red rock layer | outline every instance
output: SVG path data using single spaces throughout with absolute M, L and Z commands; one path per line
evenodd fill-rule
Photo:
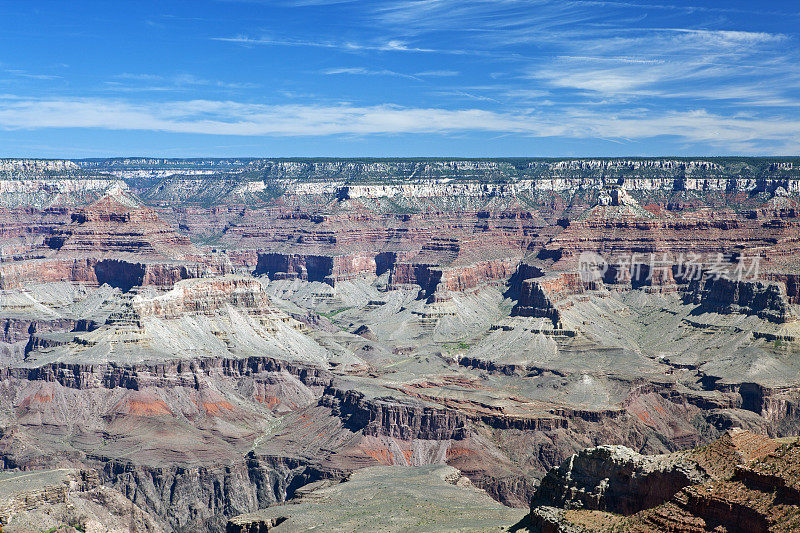
M 16 236 L 27 233 L 40 236 L 17 260 L 0 263 L 0 288 L 9 289 L 30 282 L 48 282 L 65 281 L 98 285 L 106 283 L 127 290 L 134 286 L 147 285 L 169 287 L 179 280 L 201 276 L 207 272 L 224 273 L 225 266 L 213 257 L 206 257 L 184 236 L 177 233 L 151 209 L 136 205 L 132 199 L 113 196 L 106 196 L 90 205 L 70 211 L 64 209 L 26 210 L 25 217 L 16 225 L 1 225 L 7 235 Z
M 172 228 L 163 222 L 153 210 L 139 206 L 131 206 L 112 196 L 106 196 L 100 200 L 71 214 L 72 223 L 58 228 L 54 232 L 54 237 L 60 242 L 51 244 L 58 249 L 60 254 L 99 253 L 133 253 L 144 256 L 158 256 L 174 259 L 196 258 L 198 253 L 191 244 L 188 238 L 175 232 Z
M 711 211 L 703 210 L 687 216 L 663 218 L 648 218 L 617 206 L 596 206 L 586 219 L 573 221 L 545 247 L 553 253 L 558 253 L 565 265 L 572 261 L 581 253 L 587 251 L 598 253 L 609 259 L 624 256 L 654 254 L 660 259 L 664 254 L 673 259 L 682 253 L 710 254 L 740 252 L 746 256 L 759 254 L 770 264 L 783 265 L 784 259 L 795 257 L 800 247 L 800 222 L 794 218 L 775 218 L 772 211 L 769 216 L 743 216 L 731 211 Z
M 203 276 L 209 270 L 221 272 L 212 266 L 200 263 L 176 263 L 140 262 L 110 259 L 84 258 L 69 259 L 53 258 L 47 259 L 31 260 L 0 264 L 0 290 L 12 289 L 31 282 L 45 283 L 50 282 L 71 282 L 82 283 L 92 286 L 98 286 L 104 283 L 127 290 L 134 286 L 150 285 L 170 288 L 175 282 L 185 279 Z

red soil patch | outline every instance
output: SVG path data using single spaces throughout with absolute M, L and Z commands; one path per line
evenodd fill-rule
M 164 402 L 156 399 L 148 400 L 129 399 L 124 403 L 123 412 L 135 416 L 150 416 L 171 415 L 172 413 Z
M 474 455 L 476 453 L 472 450 L 467 448 L 457 447 L 452 447 L 447 450 L 446 455 L 446 460 L 449 461 L 453 459 L 470 455 Z
M 255 400 L 260 403 L 265 404 L 270 408 L 275 408 L 280 404 L 280 400 L 278 396 L 274 396 L 256 395 Z
M 33 399 L 41 403 L 48 403 L 52 402 L 53 397 L 52 394 L 48 394 L 41 392 L 43 391 L 39 391 L 34 395 Z
M 224 401 L 212 402 L 204 402 L 201 404 L 207 415 L 216 416 L 221 415 L 223 410 L 230 411 L 234 409 L 233 405 L 228 402 L 223 400 Z
M 402 452 L 405 458 L 406 462 L 410 465 L 414 454 L 414 450 L 403 450 Z
M 395 464 L 394 461 L 393 456 L 388 450 L 384 449 L 379 450 L 373 449 L 366 449 L 366 448 L 362 451 L 367 455 L 372 458 L 380 464 L 385 465 L 390 465 Z

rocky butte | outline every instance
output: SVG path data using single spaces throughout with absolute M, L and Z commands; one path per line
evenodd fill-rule
M 795 439 L 800 431 L 800 158 L 464 159 L 122 159 L 64 160 L 0 160 L 0 522 L 5 530 L 121 528 L 138 531 L 301 531 L 316 526 L 344 532 L 393 524 L 395 530 L 674 531 L 790 531 L 798 517 Z

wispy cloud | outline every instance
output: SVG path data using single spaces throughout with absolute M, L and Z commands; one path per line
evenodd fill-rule
M 393 39 L 374 44 L 363 43 L 348 41 L 325 41 L 278 39 L 266 37 L 255 38 L 245 35 L 239 35 L 231 37 L 211 37 L 216 41 L 235 43 L 246 46 L 262 45 L 271 46 L 310 47 L 335 49 L 354 52 L 363 51 L 402 52 L 431 53 L 461 53 L 458 51 L 441 50 L 413 46 L 401 40 Z
M 800 18 L 800 10 L 742 9 L 704 5 L 681 5 L 677 3 L 667 4 L 596 0 L 563 1 L 559 0 L 394 0 L 375 4 L 371 10 L 375 20 L 390 25 L 403 24 L 408 29 L 416 32 L 460 29 L 472 31 L 523 28 L 559 27 L 563 29 L 578 22 L 619 20 L 621 14 L 628 19 L 643 14 L 671 11 L 685 15 L 695 15 L 706 13 L 770 15 L 776 17 Z M 459 20 L 458 28 L 453 28 L 451 22 Z
M 414 76 L 423 77 L 452 77 L 457 76 L 461 73 L 459 71 L 451 70 L 432 70 L 428 71 L 424 71 L 415 73 Z
M 419 81 L 423 78 L 437 78 L 458 76 L 460 72 L 452 70 L 436 70 L 416 72 L 412 74 L 403 73 L 387 69 L 373 69 L 361 67 L 335 67 L 322 70 L 322 73 L 328 75 L 340 75 L 344 74 L 349 75 L 386 76 L 410 79 Z
M 701 6 L 676 6 L 613 1 L 557 2 L 546 0 L 463 0 L 401 0 L 376 7 L 374 13 L 378 21 L 387 25 L 396 24 L 423 40 L 423 36 L 444 32 L 459 34 L 462 28 L 469 28 L 462 38 L 499 54 L 504 50 L 509 52 L 508 58 L 518 60 L 528 84 L 519 84 L 516 90 L 571 90 L 573 103 L 594 103 L 594 94 L 617 103 L 638 101 L 667 106 L 666 102 L 680 98 L 713 101 L 720 105 L 750 104 L 759 106 L 794 107 L 800 102 L 800 53 L 795 38 L 784 33 L 655 25 L 646 25 L 648 12 L 666 10 L 691 13 L 737 11 L 741 10 L 705 9 Z M 552 52 L 531 57 L 516 52 L 528 45 Z M 635 17 L 637 13 L 643 15 L 633 23 L 622 23 L 620 17 Z M 454 19 L 461 21 L 457 29 L 447 22 Z M 753 91 L 754 79 L 759 81 L 759 91 Z M 780 13 L 775 16 L 795 16 L 791 13 Z M 495 93 L 496 99 L 505 93 Z
M 31 79 L 36 80 L 50 80 L 61 79 L 63 76 L 55 75 L 35 73 L 32 73 L 22 69 L 5 69 L 4 71 L 9 74 L 15 77 Z
M 584 5 L 592 5 L 606 7 L 615 7 L 659 10 L 676 11 L 688 14 L 697 13 L 720 13 L 729 14 L 733 13 L 744 14 L 755 14 L 762 15 L 767 14 L 782 17 L 800 17 L 800 11 L 792 11 L 765 9 L 745 9 L 730 7 L 720 7 L 705 5 L 655 4 L 648 4 L 628 2 L 599 0 L 584 0 Z
M 386 69 L 380 69 L 374 70 L 361 67 L 339 67 L 337 68 L 331 68 L 323 70 L 322 73 L 328 75 L 355 75 L 378 76 L 384 76 L 397 77 L 416 80 L 420 79 L 418 76 L 406 74 Z
M 114 80 L 105 82 L 105 87 L 110 90 L 126 92 L 155 91 L 189 90 L 201 87 L 205 88 L 230 89 L 249 89 L 260 88 L 260 84 L 248 82 L 232 82 L 208 79 L 185 73 L 166 76 L 146 73 L 129 73 L 125 72 L 114 76 Z M 146 84 L 133 83 L 129 82 L 146 82 Z
M 674 28 L 648 29 L 649 35 L 618 36 L 613 39 L 584 40 L 579 44 L 585 55 L 560 55 L 547 62 L 529 68 L 528 77 L 553 87 L 598 93 L 605 96 L 656 99 L 692 98 L 712 100 L 733 99 L 792 103 L 791 92 L 800 86 L 800 73 L 796 64 L 798 53 L 784 45 L 787 36 L 757 32 L 727 31 L 705 31 Z M 759 80 L 759 91 L 752 91 L 754 80 Z
M 684 142 L 705 144 L 742 152 L 792 153 L 799 149 L 800 116 L 762 118 L 751 115 L 723 116 L 700 109 L 690 111 L 653 113 L 639 110 L 613 115 L 585 109 L 568 109 L 545 113 L 540 110 L 523 110 L 515 113 L 490 111 L 472 108 L 463 109 L 420 108 L 385 105 L 375 106 L 267 105 L 211 100 L 194 100 L 141 104 L 121 100 L 99 99 L 46 99 L 2 98 L 0 102 L 0 129 L 91 128 L 114 130 L 142 130 L 215 135 L 266 136 L 308 136 L 472 132 L 510 133 L 540 137 L 584 138 L 625 140 L 670 136 Z
M 595 93 L 605 98 L 649 100 L 684 98 L 714 99 L 714 94 L 739 94 L 737 99 L 744 103 L 748 100 L 754 105 L 795 105 L 800 84 L 800 51 L 794 36 L 783 33 L 724 28 L 684 27 L 646 23 L 652 20 L 675 22 L 675 16 L 647 16 L 670 10 L 697 24 L 708 22 L 719 26 L 719 19 L 701 18 L 702 13 L 749 13 L 763 15 L 770 11 L 616 1 L 491 0 L 397 0 L 379 4 L 371 10 L 376 23 L 397 28 L 421 42 L 447 33 L 449 42 L 461 49 L 466 42 L 490 55 L 516 61 L 528 82 L 527 86 L 520 83 L 516 90 L 572 90 L 575 102 Z M 759 96 L 747 90 L 755 79 L 762 82 L 762 92 Z M 774 17 L 797 17 L 800 12 L 775 12 Z M 538 54 L 522 53 L 528 47 L 536 47 Z
M 463 99 L 470 100 L 488 102 L 499 103 L 499 100 L 484 95 L 476 94 L 467 91 L 451 89 L 452 90 L 445 90 L 435 91 L 434 94 L 441 96 L 451 97 L 459 99 Z

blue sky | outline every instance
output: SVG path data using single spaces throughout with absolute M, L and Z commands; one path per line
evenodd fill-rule
M 514 0 L 394 0 L 378 1 L 294 0 L 90 1 L 0 0 L 4 31 L 0 36 L 0 157 L 100 157 L 124 155 L 183 156 L 571 156 L 777 154 L 800 154 L 800 2 L 738 0 L 681 2 Z

